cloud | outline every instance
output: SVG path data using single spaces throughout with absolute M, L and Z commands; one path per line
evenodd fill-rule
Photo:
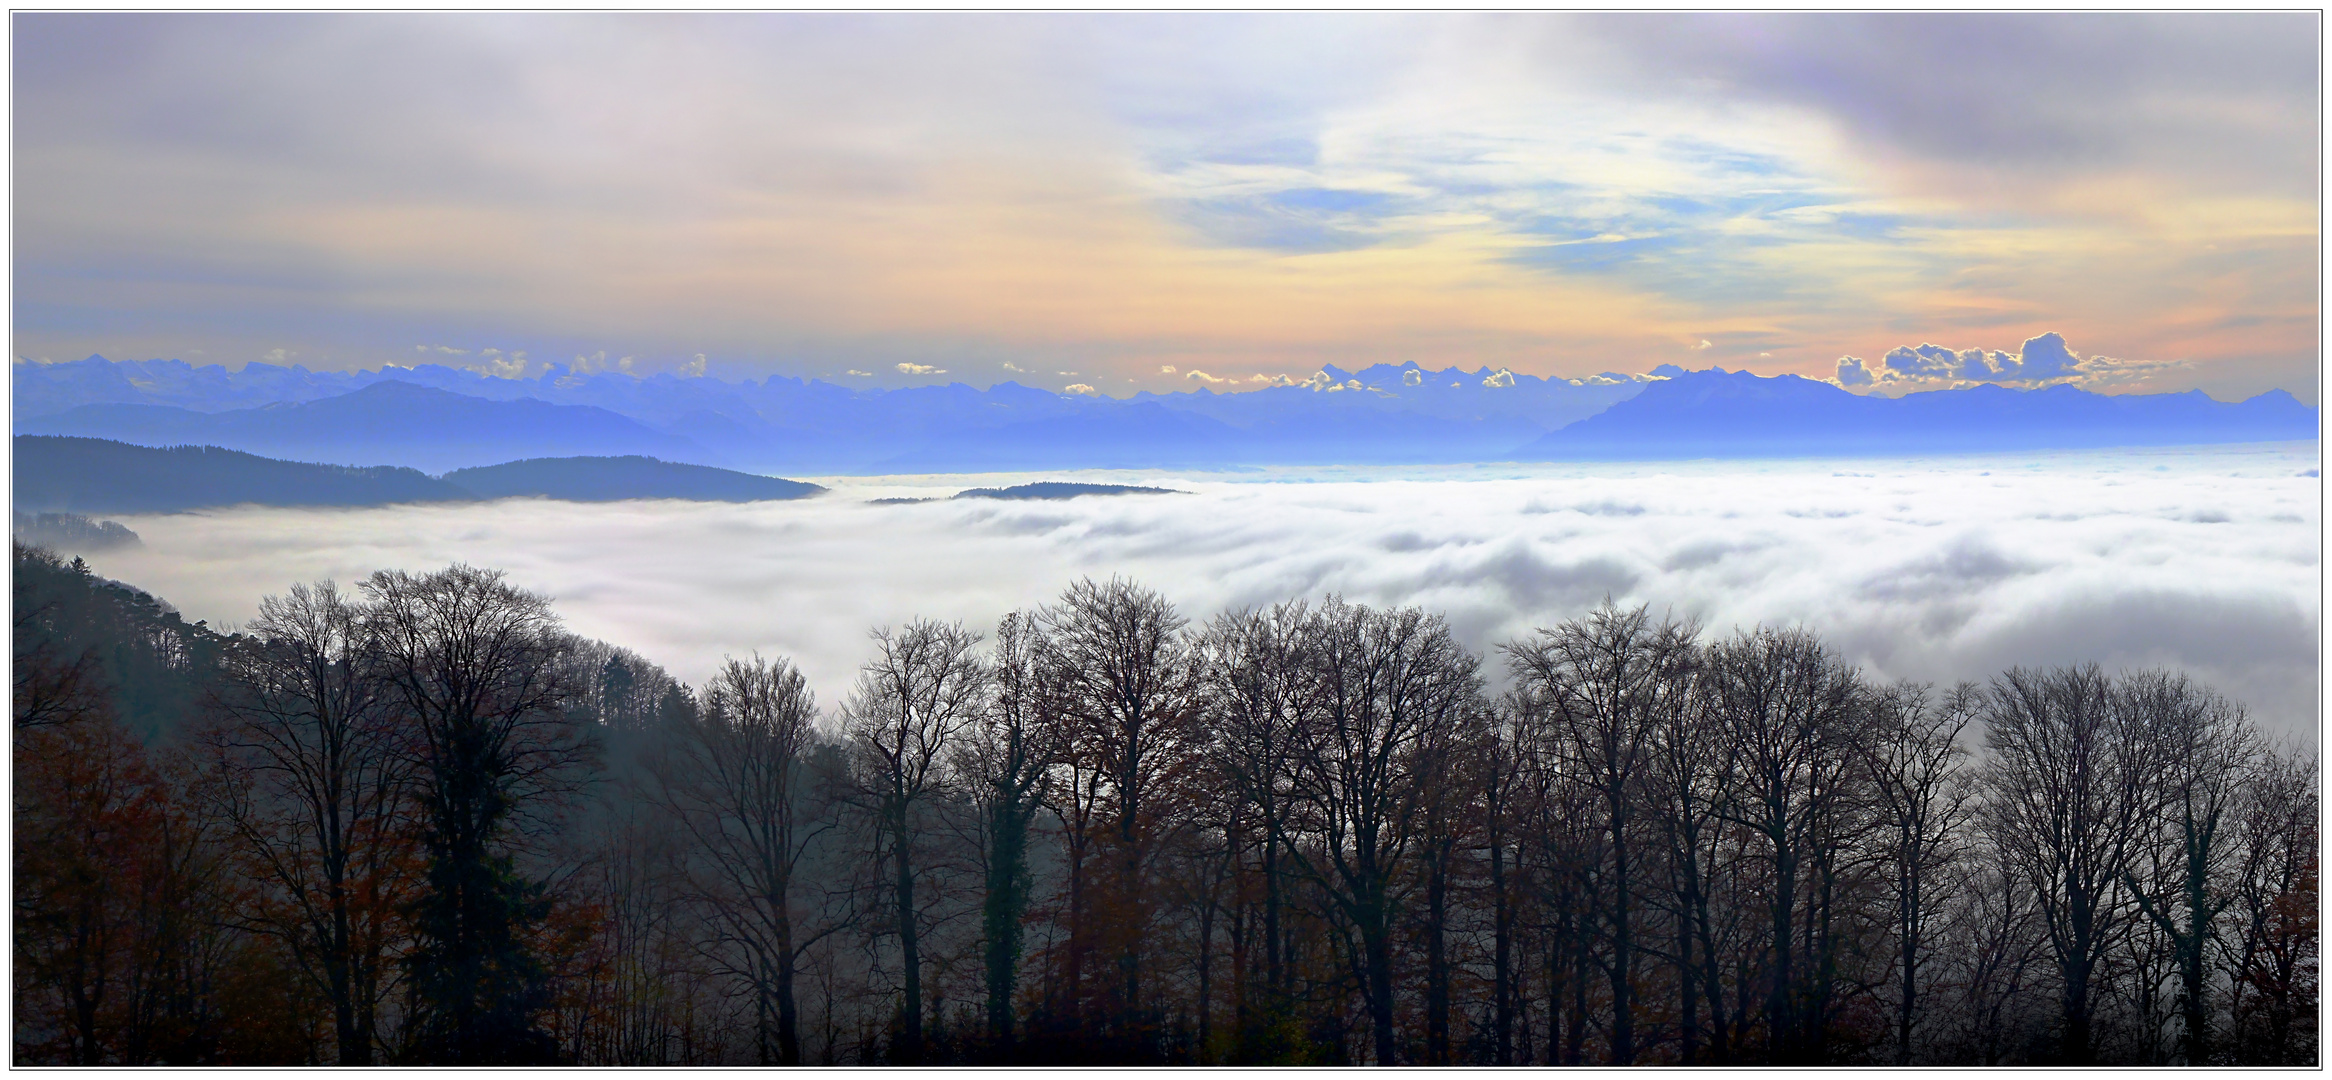
M 2075 375 L 2080 361 L 2068 348 L 2061 334 L 2050 332 L 2026 341 L 2020 351 L 2018 368 L 2020 377 L 2027 381 L 2043 381 Z M 2103 363 L 2112 364 L 2109 358 L 2098 358 Z
M 1876 311 L 2007 345 L 2036 309 L 2075 342 L 2138 342 L 2200 363 L 2177 380 L 2285 385 L 2309 398 L 2316 367 L 2317 38 L 2314 14 L 1418 14 L 1030 15 L 975 21 L 842 13 L 257 15 L 236 19 L 28 14 L 16 90 L 17 350 L 64 357 L 116 347 L 69 312 L 123 311 L 133 346 L 257 356 L 296 309 L 306 349 L 370 366 L 377 340 L 594 340 L 646 358 L 711 347 L 756 376 L 915 361 L 990 373 L 997 356 L 1091 355 L 1094 379 L 1115 380 L 1203 354 L 1224 370 L 1271 370 L 1297 356 L 1479 363 L 1544 374 L 1548 356 L 1592 356 L 1599 369 L 1706 340 L 1834 342 L 1875 360 L 1893 340 L 1865 340 Z
M 860 377 L 873 377 L 874 373 L 870 372 L 853 369 L 849 369 L 844 373 L 849 376 Z
M 1402 371 L 1402 381 L 1404 386 L 1416 387 L 1422 384 L 1423 373 L 1420 369 L 1412 367 Z
M 1443 612 L 1478 653 L 1612 597 L 1702 619 L 1714 634 L 1758 623 L 1812 627 L 1877 679 L 1983 680 L 2014 664 L 2176 665 L 2240 700 L 2277 732 L 2312 733 L 2316 714 L 2320 493 L 2314 454 L 2227 449 L 1885 461 L 1512 467 L 1491 480 L 1430 479 L 1438 470 L 1326 470 L 1271 482 L 1161 472 L 1048 477 L 1156 484 L 1194 492 L 1178 497 L 880 507 L 865 500 L 1021 482 L 1026 476 L 842 478 L 815 500 L 742 504 L 509 502 L 364 510 L 236 510 L 124 518 L 147 548 L 102 559 L 97 571 L 144 587 L 212 623 L 249 620 L 260 597 L 319 576 L 350 582 L 378 568 L 432 569 L 457 559 L 507 569 L 516 583 L 549 593 L 573 630 L 634 648 L 692 683 L 750 649 L 794 657 L 831 707 L 864 661 L 864 630 L 925 615 L 987 627 L 1006 611 L 1052 600 L 1075 576 L 1133 575 L 1200 620 L 1223 608 L 1333 592 L 1373 605 L 1415 604 Z M 786 597 L 789 618 L 768 618 L 770 597 Z
M 895 369 L 902 374 L 916 375 L 920 376 L 924 375 L 945 374 L 947 370 L 928 365 L 906 362 L 901 362 L 895 365 Z
M 270 349 L 261 359 L 269 363 L 282 364 L 297 355 L 293 352 L 280 347 Z
M 631 374 L 636 357 L 625 356 L 609 361 L 606 351 L 602 350 L 586 356 L 578 354 L 570 368 L 575 372 L 586 375 L 612 371 Z M 684 377 L 691 377 L 702 374 L 704 359 L 700 353 L 694 361 L 680 366 L 677 372 Z M 524 352 L 512 354 L 523 362 Z M 523 371 L 523 363 L 518 366 Z
M 1955 350 L 1929 343 L 1891 348 L 1874 368 L 1854 356 L 1841 357 L 1831 381 L 1843 387 L 1894 388 L 1909 391 L 1988 383 L 2039 386 L 2063 382 L 2091 388 L 2124 385 L 2160 372 L 2189 367 L 2187 360 L 2127 361 L 2103 355 L 2080 356 L 2069 347 L 2061 334 L 2050 331 L 2025 340 L 2016 353 L 1978 348 Z
M 1506 388 L 1515 386 L 1515 377 L 1510 370 L 1501 369 L 1488 375 L 1480 381 L 1482 386 L 1492 388 Z
M 1201 370 L 1194 369 L 1184 375 L 1185 379 L 1210 384 L 1221 384 L 1231 381 L 1225 378 L 1216 376 Z M 1170 373 L 1172 368 L 1167 369 Z
M 1706 339 L 1702 339 L 1695 345 L 1690 347 L 1695 351 L 1704 351 L 1712 347 L 1712 343 Z
M 1160 373 L 1171 375 L 1177 373 L 1177 368 L 1173 365 L 1164 365 L 1160 367 Z
M 478 362 L 467 365 L 467 369 L 493 378 L 514 379 L 523 378 L 528 368 L 527 353 L 522 350 L 510 352 L 507 356 L 499 355 L 499 350 L 487 349 Z
M 1099 392 L 1093 385 L 1082 383 L 1073 383 L 1063 387 L 1063 393 L 1076 395 L 1099 396 Z
M 1028 369 L 1022 368 L 1011 362 L 1007 361 L 1001 364 L 1004 370 L 1017 373 L 1028 373 Z

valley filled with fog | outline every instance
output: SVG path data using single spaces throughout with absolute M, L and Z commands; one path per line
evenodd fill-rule
M 1117 472 L 818 478 L 831 492 L 803 501 L 735 504 L 663 501 L 586 504 L 527 499 L 366 509 L 237 509 L 124 518 L 145 547 L 91 557 L 97 572 L 138 586 L 215 625 L 248 620 L 261 597 L 304 579 L 353 581 L 378 568 L 429 570 L 457 560 L 507 570 L 515 584 L 550 595 L 572 631 L 633 649 L 695 683 L 728 654 L 786 654 L 802 667 L 823 706 L 837 705 L 866 653 L 868 628 L 928 615 L 989 629 L 1006 610 L 1048 602 L 1075 577 L 1127 575 L 1163 592 L 1196 621 L 1225 608 L 1335 592 L 1357 602 L 1444 610 L 1465 643 L 1479 652 L 1612 598 L 1674 609 L 1721 633 L 1759 622 L 1806 625 L 1881 679 L 1983 680 L 2010 666 L 2100 660 L 2109 670 L 2161 664 L 2183 669 L 2244 703 L 2273 731 L 2315 737 L 2321 490 L 2315 443 L 2258 446 L 1871 460 L 1299 469 L 1227 473 Z M 1160 485 L 1185 493 L 1047 501 L 952 500 L 878 505 L 871 500 L 944 496 L 966 488 L 1060 479 Z

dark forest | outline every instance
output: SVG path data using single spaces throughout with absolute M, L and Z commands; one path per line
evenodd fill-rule
M 491 570 L 383 571 L 352 585 L 290 584 L 233 634 L 186 621 L 165 602 L 37 547 L 14 550 L 14 1059 L 17 1064 L 2314 1064 L 2317 1059 L 2317 749 L 2268 737 L 2234 701 L 2171 670 L 2016 669 L 1974 685 L 1878 684 L 1807 628 L 1712 629 L 1613 603 L 1474 655 L 1435 613 L 1316 599 L 1194 618 L 1136 582 L 1086 580 L 989 628 L 919 620 L 870 632 L 858 684 L 841 702 L 818 702 L 785 657 L 732 656 L 704 686 L 686 687 L 643 656 L 567 632 L 549 601 Z

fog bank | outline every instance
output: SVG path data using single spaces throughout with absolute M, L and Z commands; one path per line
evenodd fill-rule
M 2318 672 L 2320 491 L 2314 444 L 2289 446 L 1836 462 L 1693 463 L 1293 470 L 1240 474 L 1116 473 L 815 479 L 836 489 L 812 500 L 750 504 L 505 502 L 358 510 L 249 509 L 123 518 L 147 546 L 92 559 L 100 573 L 136 584 L 215 624 L 248 620 L 262 596 L 312 578 L 353 581 L 378 568 L 431 569 L 456 560 L 506 569 L 515 583 L 549 594 L 573 631 L 633 648 L 695 684 L 730 653 L 792 656 L 829 709 L 846 693 L 872 627 L 926 615 L 989 628 L 1004 611 L 1046 602 L 1077 576 L 1127 575 L 1163 592 L 1196 621 L 1224 608 L 1335 591 L 1357 602 L 1444 610 L 1465 642 L 1480 651 L 1612 599 L 1670 608 L 1719 632 L 1760 622 L 1809 625 L 1880 679 L 1983 680 L 2007 667 L 2096 659 L 2110 668 L 2175 665 L 2247 704 L 2273 731 L 2314 734 Z M 875 506 L 868 499 L 929 495 L 1039 479 L 1080 479 L 1170 486 L 1191 494 L 1024 502 L 978 500 Z

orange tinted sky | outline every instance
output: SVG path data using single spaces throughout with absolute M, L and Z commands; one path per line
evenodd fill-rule
M 15 15 L 15 352 L 30 360 L 106 356 L 342 368 L 428 360 L 537 372 L 548 362 L 741 375 L 814 375 L 857 384 L 1088 382 L 1111 394 L 1188 387 L 1191 368 L 1240 379 L 1402 360 L 1572 376 L 1673 363 L 1831 376 L 1847 355 L 1878 369 L 1902 345 L 2009 351 L 2045 331 L 2062 334 L 2093 384 L 2243 396 L 2275 386 L 2317 398 L 2317 17 L 2302 15 L 1709 16 L 1207 15 Z

